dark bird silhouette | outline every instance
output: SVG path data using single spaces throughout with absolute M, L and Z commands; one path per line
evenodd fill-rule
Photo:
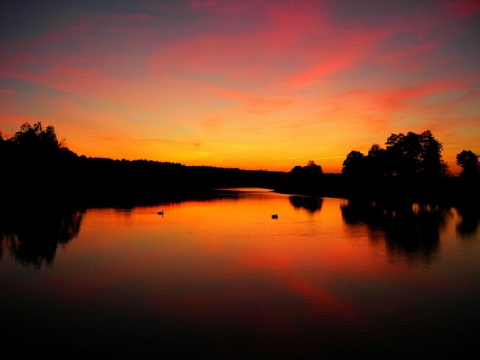
M 164 211 L 162 210 L 156 213 L 159 215 L 163 215 L 162 216 L 164 215 Z
M 278 214 L 273 214 L 272 217 L 272 219 L 278 219 Z

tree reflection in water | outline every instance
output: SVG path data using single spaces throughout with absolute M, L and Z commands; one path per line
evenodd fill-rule
M 0 219 L 0 249 L 6 248 L 11 255 L 20 263 L 26 266 L 31 266 L 40 269 L 43 265 L 50 266 L 53 264 L 58 244 L 65 244 L 78 235 L 82 221 L 83 213 L 76 210 L 68 210 L 64 211 L 48 209 L 34 210 L 20 210 L 2 209 Z M 0 252 L 0 256 L 4 255 Z
M 323 202 L 323 199 L 321 198 L 305 196 L 299 196 L 295 195 L 289 197 L 289 200 L 292 206 L 296 209 L 304 209 L 311 214 L 312 214 L 321 210 Z
M 393 204 L 385 204 L 360 200 L 350 200 L 345 204 L 341 205 L 341 210 L 344 221 L 350 225 L 357 225 L 364 224 L 373 235 L 369 238 L 374 242 L 378 241 L 378 232 L 382 233 L 386 248 L 392 260 L 404 260 L 410 263 L 420 262 L 429 263 L 434 261 L 439 249 L 440 232 L 445 226 L 446 217 L 450 214 L 449 209 L 425 204 L 399 203 Z
M 475 234 L 478 230 L 479 225 L 480 221 L 480 209 L 479 204 L 475 203 L 463 203 L 456 206 L 456 209 L 460 217 L 460 221 L 457 225 L 457 232 L 463 237 Z

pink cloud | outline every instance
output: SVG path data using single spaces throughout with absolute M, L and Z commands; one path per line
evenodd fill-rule
M 319 41 L 315 49 L 309 52 L 303 54 L 305 61 L 307 65 L 287 80 L 287 86 L 300 87 L 308 86 L 320 81 L 324 78 L 339 72 L 354 69 L 360 65 L 379 43 L 383 38 L 384 35 L 380 33 L 363 33 L 359 31 L 347 32 L 340 32 L 334 37 Z
M 255 5 L 246 5 L 236 14 L 231 15 L 226 24 L 224 18 L 210 19 L 205 25 L 209 30 L 203 31 L 172 41 L 166 46 L 159 47 L 156 54 L 150 57 L 149 64 L 158 71 L 167 72 L 171 75 L 175 73 L 175 69 L 198 74 L 219 74 L 224 81 L 257 82 L 268 81 L 277 81 L 291 73 L 295 73 L 296 69 L 306 59 L 298 57 L 299 47 L 306 37 L 312 36 L 320 31 L 324 26 L 325 21 L 320 13 L 312 11 L 309 7 L 292 4 L 263 4 L 251 3 Z M 201 29 L 204 24 L 200 21 L 197 25 Z M 226 29 L 226 31 L 217 31 L 217 27 Z M 277 72 L 282 65 L 281 74 Z M 283 63 L 291 63 L 287 67 Z
M 430 97 L 439 94 L 454 92 L 464 91 L 469 88 L 469 84 L 463 80 L 459 79 L 442 79 L 438 80 L 427 80 L 416 85 L 412 86 L 403 86 L 400 84 L 389 89 L 369 90 L 371 89 L 360 89 L 350 90 L 340 95 L 336 98 L 340 101 L 351 99 L 356 99 L 361 108 L 365 108 L 382 113 L 386 113 L 400 110 L 404 111 L 408 109 L 418 111 L 425 107 L 424 101 Z M 442 100 L 441 102 L 436 102 L 436 106 L 444 107 L 446 103 Z
M 295 2 L 213 1 L 193 1 L 179 4 L 142 4 L 145 14 L 101 16 L 85 15 L 74 18 L 67 25 L 30 41 L 9 44 L 0 64 L 2 77 L 12 83 L 29 84 L 10 88 L 22 94 L 0 92 L 3 114 L 12 115 L 37 111 L 64 122 L 69 117 L 90 126 L 101 122 L 104 131 L 110 126 L 120 130 L 117 138 L 97 137 L 105 143 L 121 140 L 134 143 L 136 138 L 143 139 L 147 128 L 169 133 L 171 139 L 185 138 L 188 143 L 203 143 L 215 140 L 216 151 L 233 152 L 222 157 L 236 156 L 259 145 L 267 133 L 271 149 L 285 147 L 282 157 L 304 157 L 310 149 L 302 139 L 297 153 L 289 154 L 291 144 L 307 134 L 331 146 L 331 154 L 319 154 L 333 159 L 344 150 L 329 141 L 334 135 L 344 146 L 368 140 L 378 133 L 381 142 L 394 127 L 415 125 L 422 129 L 424 124 L 440 129 L 442 121 L 448 126 L 456 119 L 458 128 L 469 128 L 478 114 L 478 79 L 473 68 L 475 52 L 463 46 L 458 37 L 465 31 L 463 19 L 471 21 L 478 12 L 478 2 L 462 1 L 420 6 L 414 10 L 408 6 L 398 13 L 390 13 L 380 20 L 376 11 L 369 17 L 353 18 L 344 7 L 328 9 L 329 4 L 316 1 Z M 181 19 L 174 16 L 163 22 L 167 13 L 182 10 Z M 22 92 L 29 87 L 42 88 L 34 93 Z M 231 144 L 232 132 L 236 133 L 235 146 Z M 459 53 L 451 51 L 452 46 L 459 47 Z

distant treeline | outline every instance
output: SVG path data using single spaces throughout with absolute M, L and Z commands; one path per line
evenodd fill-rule
M 80 156 L 63 146 L 58 142 L 55 130 L 52 126 L 45 127 L 39 122 L 33 125 L 25 123 L 15 135 L 7 139 L 0 135 L 0 167 L 2 171 L 2 198 L 10 203 L 37 202 L 44 204 L 61 202 L 67 204 L 81 204 L 86 206 L 105 205 L 125 205 L 145 204 L 176 198 L 198 196 L 212 188 L 249 186 L 272 188 L 277 186 L 286 174 L 282 172 L 201 166 L 187 166 L 177 163 L 142 160 L 118 160 Z
M 478 155 L 466 149 L 457 155 L 457 164 L 464 168 L 460 177 L 449 176 L 447 167 L 441 158 L 442 146 L 429 131 L 419 134 L 392 134 L 387 140 L 385 150 L 377 144 L 373 145 L 367 155 L 354 151 L 350 152 L 344 160 L 342 174 L 324 174 L 321 166 L 311 161 L 304 166 L 296 166 L 289 172 L 196 166 L 187 166 L 177 163 L 142 160 L 118 160 L 80 156 L 59 143 L 53 126 L 44 128 L 40 122 L 33 125 L 26 123 L 12 136 L 6 139 L 0 132 L 0 164 L 2 183 L 2 200 L 10 204 L 59 204 L 90 206 L 125 206 L 201 196 L 216 188 L 237 187 L 264 187 L 287 193 L 337 197 L 362 197 L 376 199 L 400 199 L 416 201 L 436 201 L 479 200 L 478 180 L 479 174 Z

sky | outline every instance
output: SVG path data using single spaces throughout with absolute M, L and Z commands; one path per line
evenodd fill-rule
M 391 134 L 429 131 L 444 145 L 442 155 L 454 175 L 461 169 L 455 164 L 455 155 L 465 149 L 480 153 L 480 0 L 421 0 L 233 1 L 198 0 L 184 1 L 134 1 L 4 0 L 0 6 L 0 132 L 10 137 L 25 122 L 53 126 L 63 144 L 79 155 L 133 160 L 142 159 L 195 165 L 288 171 L 311 160 L 328 172 L 339 173 L 347 155 L 352 149 L 366 154 L 373 143 L 383 145 Z

